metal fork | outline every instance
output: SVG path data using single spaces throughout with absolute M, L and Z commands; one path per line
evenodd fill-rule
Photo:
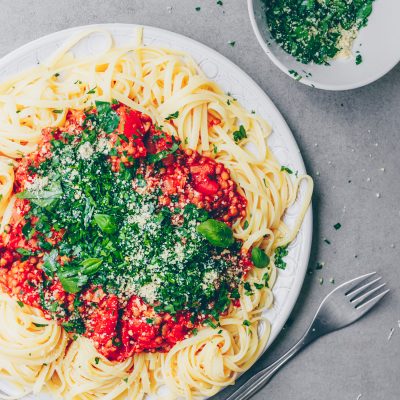
M 257 373 L 233 393 L 225 400 L 247 400 L 269 382 L 275 373 L 285 364 L 308 345 L 318 338 L 326 334 L 348 326 L 359 319 L 375 306 L 390 290 L 381 291 L 386 284 L 377 284 L 381 277 L 375 277 L 372 280 L 368 279 L 372 277 L 377 273 L 373 272 L 359 277 L 349 281 L 339 286 L 324 298 L 314 317 L 310 326 L 306 332 L 298 342 L 287 352 L 275 362 Z

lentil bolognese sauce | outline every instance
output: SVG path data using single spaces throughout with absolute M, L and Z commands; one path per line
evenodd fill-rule
M 252 267 L 265 268 L 269 263 L 269 257 L 258 248 L 244 249 L 240 240 L 234 239 L 231 227 L 233 222 L 246 216 L 246 201 L 224 165 L 215 161 L 209 154 L 182 148 L 178 140 L 163 131 L 163 127 L 154 125 L 150 117 L 115 101 L 111 103 L 97 101 L 96 106 L 83 111 L 69 111 L 63 127 L 43 129 L 43 138 L 36 151 L 20 159 L 15 171 L 14 191 L 17 195 L 11 218 L 0 237 L 0 290 L 17 298 L 20 305 L 26 304 L 42 310 L 46 318 L 57 320 L 73 338 L 83 335 L 92 340 L 97 350 L 110 360 L 123 361 L 135 353 L 169 351 L 174 344 L 196 333 L 199 325 L 217 326 L 220 315 L 226 313 L 229 306 L 239 305 L 239 285 Z M 172 122 L 176 115 L 167 117 Z

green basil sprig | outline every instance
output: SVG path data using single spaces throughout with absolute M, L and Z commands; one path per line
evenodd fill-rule
M 79 264 L 83 267 L 81 271 L 84 275 L 92 275 L 96 273 L 100 268 L 102 264 L 103 260 L 104 259 L 98 258 L 87 258 Z
M 257 247 L 253 247 L 251 254 L 251 258 L 254 265 L 258 268 L 265 268 L 269 265 L 270 261 L 269 257 L 264 251 Z
M 212 219 L 208 219 L 197 226 L 197 232 L 207 239 L 211 244 L 217 247 L 227 248 L 231 246 L 234 242 L 233 234 L 231 228 L 224 223 L 220 221 Z
M 94 220 L 99 227 L 104 233 L 109 234 L 115 233 L 117 229 L 117 225 L 114 218 L 112 216 L 105 214 L 95 214 L 94 216 Z

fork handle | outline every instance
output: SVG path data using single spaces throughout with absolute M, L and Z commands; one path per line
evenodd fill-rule
M 274 363 L 258 372 L 234 392 L 225 400 L 247 400 L 262 388 L 266 384 L 268 383 L 276 372 L 291 359 L 309 344 L 316 339 L 317 336 L 313 334 L 315 332 L 309 329 L 299 341 Z

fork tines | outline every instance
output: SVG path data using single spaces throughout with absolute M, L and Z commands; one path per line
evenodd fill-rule
M 364 309 L 366 306 L 368 309 L 372 307 L 390 291 L 390 289 L 382 290 L 386 285 L 386 282 L 378 285 L 376 284 L 383 278 L 379 276 L 371 280 L 368 279 L 376 275 L 376 272 L 373 272 L 360 277 L 348 282 L 349 286 L 348 290 L 345 294 L 349 299 L 356 309 Z

